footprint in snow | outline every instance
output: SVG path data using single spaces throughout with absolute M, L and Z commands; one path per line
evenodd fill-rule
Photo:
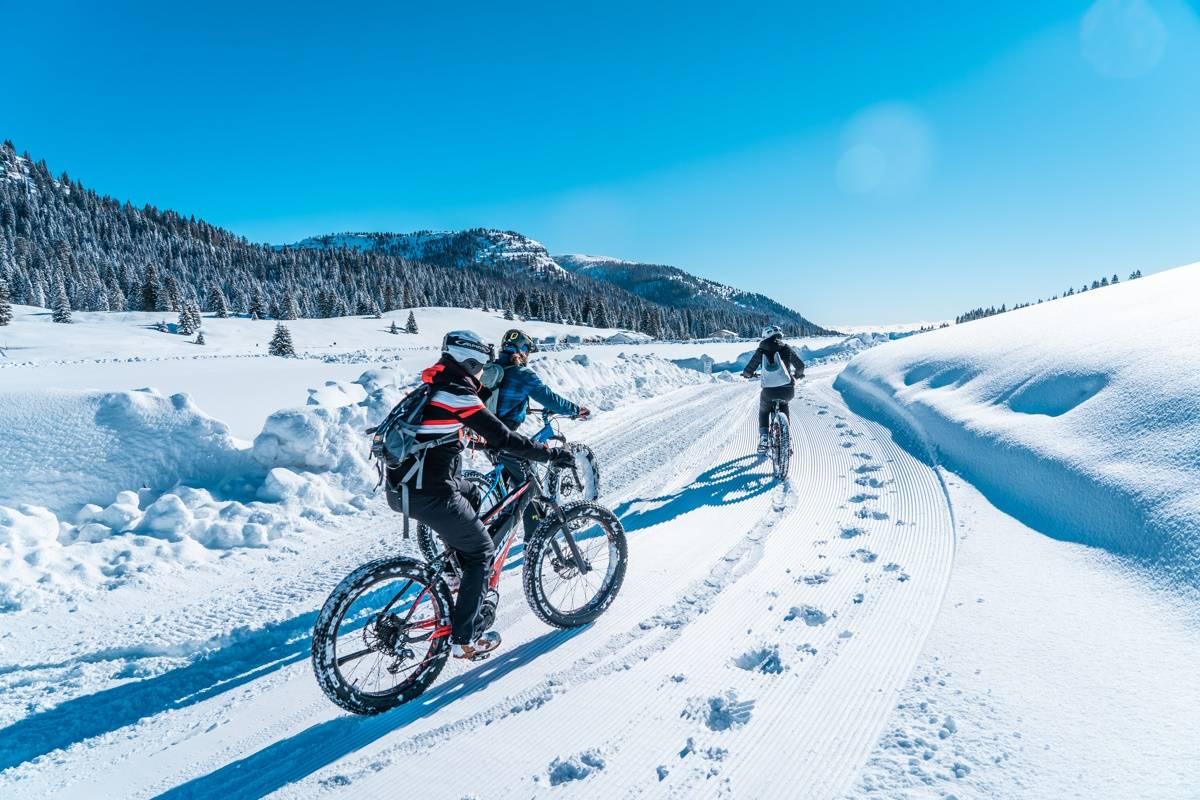
M 871 454 L 863 452 L 857 452 L 852 455 L 858 458 L 865 460 L 873 460 L 873 456 Z
M 871 500 L 879 499 L 879 495 L 868 493 L 860 493 L 849 498 L 849 502 L 856 503 L 862 503 Z
M 848 426 L 848 424 L 844 422 L 837 422 L 834 427 L 840 429 L 849 427 Z
M 850 448 L 854 446 L 855 445 L 851 442 L 843 442 L 842 444 L 841 442 L 841 447 L 846 448 Z
M 899 573 L 897 576 L 897 581 L 904 582 L 910 579 L 910 577 L 907 573 L 903 572 L 900 565 L 894 562 L 890 562 L 883 567 L 883 571 L 889 573 Z
M 739 701 L 737 693 L 731 689 L 722 695 L 705 698 L 696 697 L 690 701 L 681 714 L 684 718 L 702 722 L 710 731 L 722 731 L 740 727 L 749 721 L 754 707 L 754 701 Z
M 871 551 L 864 548 L 859 548 L 848 555 L 851 558 L 867 564 L 875 562 L 877 559 L 877 555 Z
M 736 667 L 748 671 L 766 674 L 777 674 L 782 673 L 784 669 L 781 659 L 778 645 L 771 645 L 760 648 L 754 648 L 734 658 L 733 662 Z
M 868 464 L 864 464 L 853 469 L 853 472 L 860 474 L 865 474 L 878 472 L 882 470 L 882 466 Z
M 816 586 L 824 584 L 828 582 L 832 576 L 832 572 L 827 569 L 817 572 L 811 573 L 796 580 L 810 586 Z
M 550 785 L 554 786 L 573 781 L 581 780 L 605 768 L 606 762 L 596 750 L 589 750 L 578 755 L 563 759 L 556 757 L 548 767 L 548 774 Z
M 871 477 L 863 476 L 855 479 L 855 483 L 860 486 L 867 487 L 874 489 L 880 489 L 886 487 L 891 481 L 887 479 L 883 480 L 877 478 Z
M 827 411 L 823 410 L 818 410 L 817 413 L 819 415 L 827 415 L 828 413 Z
M 811 627 L 819 626 L 824 624 L 829 620 L 829 616 L 824 612 L 814 606 L 804 605 L 797 607 L 792 607 L 784 619 L 786 621 L 791 621 L 798 618 L 803 620 L 805 624 Z
M 845 539 L 851 539 L 865 534 L 866 532 L 863 528 L 852 526 L 842 527 L 840 538 Z
M 864 508 L 860 508 L 855 515 L 862 519 L 885 520 L 889 519 L 890 515 L 886 512 Z

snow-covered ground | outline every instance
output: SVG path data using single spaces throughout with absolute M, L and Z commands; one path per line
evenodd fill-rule
M 615 605 L 582 631 L 551 631 L 532 615 L 511 572 L 501 585 L 502 650 L 486 663 L 449 668 L 420 700 L 369 720 L 342 713 L 319 692 L 307 656 L 314 615 L 335 583 L 364 561 L 411 548 L 373 486 L 362 431 L 402 396 L 449 327 L 470 327 L 493 339 L 513 324 L 482 310 L 416 309 L 420 334 L 388 334 L 389 318 L 289 322 L 301 358 L 263 356 L 273 322 L 205 319 L 206 347 L 151 329 L 160 315 L 76 314 L 77 325 L 53 325 L 43 311 L 24 308 L 0 335 L 0 796 L 7 797 L 644 797 L 1189 797 L 1200 783 L 1195 578 L 1187 562 L 1196 496 L 1195 324 L 1185 312 L 1195 267 L 949 329 L 900 339 L 884 333 L 794 342 L 811 366 L 792 411 L 796 452 L 786 486 L 753 453 L 756 386 L 735 378 L 753 343 L 722 342 L 587 346 L 538 355 L 533 364 L 555 388 L 599 411 L 592 422 L 564 424 L 567 437 L 591 444 L 602 467 L 602 502 L 617 511 L 630 538 L 629 573 Z M 1098 511 L 1118 515 L 1088 537 L 1058 523 Z M 1004 487 L 1032 469 L 1048 486 L 1013 499 Z M 565 326 L 524 323 L 534 334 L 566 333 Z
M 873 409 L 932 449 L 937 461 L 959 472 L 1003 510 L 1050 535 L 1106 549 L 1163 574 L 1165 579 L 1193 588 L 1200 586 L 1200 347 L 1200 320 L 1194 299 L 1200 296 L 1200 265 L 1194 265 L 908 339 L 861 355 L 838 378 L 837 385 L 856 406 Z

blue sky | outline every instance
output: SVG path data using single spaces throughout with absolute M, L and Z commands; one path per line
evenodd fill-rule
M 838 324 L 943 319 L 976 305 L 1037 299 L 1104 274 L 1150 271 L 1200 260 L 1200 22 L 1196 6 L 1180 2 L 930 3 L 752 4 L 685 3 L 409 4 L 207 3 L 13 3 L 2 0 L 0 135 L 103 193 L 195 214 L 258 241 L 284 242 L 323 232 L 488 226 L 520 230 L 559 252 L 582 252 L 664 263 L 775 297 L 819 322 Z

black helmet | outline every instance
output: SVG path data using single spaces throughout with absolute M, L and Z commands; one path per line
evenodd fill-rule
M 539 352 L 534 339 L 524 332 L 518 329 L 509 329 L 503 336 L 501 343 L 501 351 L 533 353 Z

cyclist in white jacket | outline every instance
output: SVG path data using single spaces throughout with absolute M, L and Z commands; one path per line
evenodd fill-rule
M 762 366 L 762 390 L 760 396 L 758 423 L 760 435 L 758 450 L 760 454 L 766 452 L 768 441 L 768 421 L 773 401 L 782 401 L 781 410 L 785 415 L 789 413 L 788 401 L 795 397 L 795 380 L 804 377 L 804 363 L 783 340 L 783 332 L 780 327 L 772 325 L 762 331 L 763 338 L 742 374 L 750 380 Z

